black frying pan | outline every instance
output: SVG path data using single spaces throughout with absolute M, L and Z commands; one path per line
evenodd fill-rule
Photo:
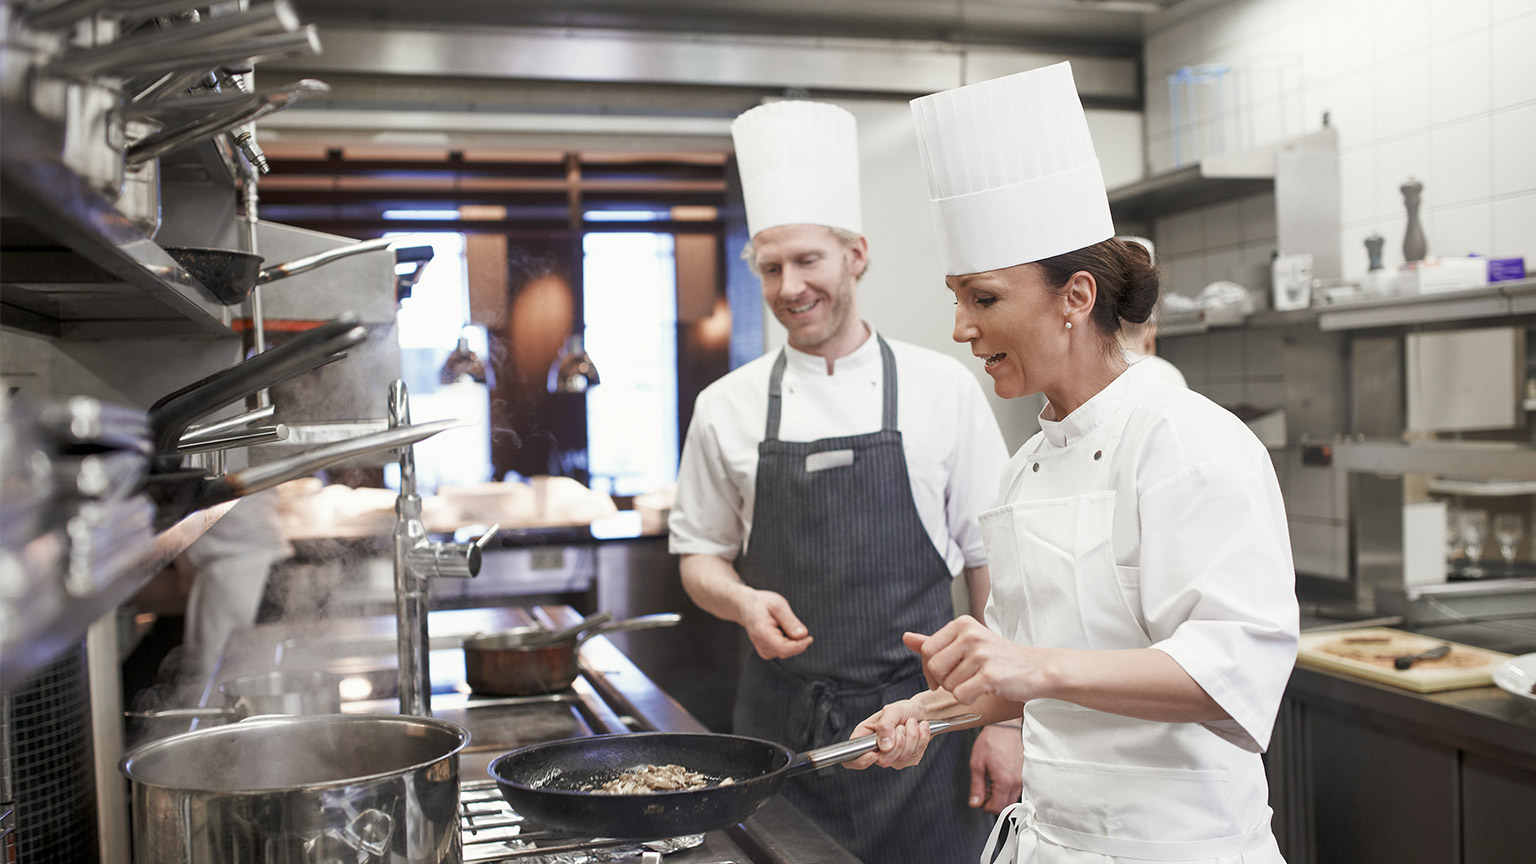
M 181 464 L 177 449 L 182 435 L 194 420 L 237 400 L 337 359 L 342 351 L 364 341 L 368 335 L 355 316 L 349 313 L 311 329 L 267 351 L 260 353 L 161 397 L 149 408 L 148 415 L 156 453 L 167 463 L 159 466 L 164 469 Z
M 342 258 L 387 248 L 391 244 L 401 242 L 400 236 L 370 240 L 337 247 L 312 255 L 268 267 L 262 267 L 263 258 L 253 253 L 231 250 L 190 247 L 164 247 L 164 251 L 207 289 L 223 305 L 235 305 L 243 302 L 255 286 L 279 280 L 311 270 Z
M 513 810 L 540 826 L 573 834 L 637 840 L 675 837 L 724 828 L 744 820 L 775 795 L 787 777 L 844 763 L 873 750 L 877 743 L 872 735 L 801 753 L 769 741 L 742 736 L 706 733 L 637 733 L 562 740 L 524 747 L 500 756 L 487 769 Z M 675 764 L 709 777 L 714 782 L 704 789 L 646 794 L 617 795 L 583 790 L 585 786 L 597 787 L 630 770 L 644 766 Z M 930 732 L 936 734 L 980 720 L 979 714 L 968 714 L 929 723 Z M 717 782 L 728 777 L 734 782 L 721 787 Z

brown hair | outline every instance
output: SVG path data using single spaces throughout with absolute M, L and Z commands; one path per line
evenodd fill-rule
M 1064 288 L 1074 273 L 1084 270 L 1093 276 L 1097 285 L 1097 296 L 1090 316 L 1096 328 L 1109 344 L 1113 344 L 1119 334 L 1122 322 L 1143 323 L 1153 315 L 1160 293 L 1160 275 L 1145 248 L 1139 244 L 1114 237 L 1096 244 L 1036 262 L 1053 288 L 1059 290 Z

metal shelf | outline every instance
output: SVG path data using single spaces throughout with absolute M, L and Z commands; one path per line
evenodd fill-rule
M 1333 465 L 1346 470 L 1392 474 L 1435 474 L 1463 478 L 1514 481 L 1536 480 L 1536 449 L 1525 445 L 1499 442 L 1432 442 L 1358 441 L 1331 444 Z
M 0 104 L 0 125 L 6 130 L 0 141 L 0 252 L 0 324 L 60 339 L 120 338 L 124 322 L 132 322 L 134 338 L 205 336 L 228 336 L 234 315 L 106 200 L 60 162 L 60 133 L 56 127 L 15 104 Z
M 1363 329 L 1422 324 L 1443 323 L 1536 314 L 1536 278 L 1496 283 L 1463 290 L 1365 300 L 1316 308 L 1319 328 L 1326 331 Z
M 1276 174 L 1277 154 L 1273 147 L 1259 150 L 1211 155 L 1194 164 L 1109 190 L 1108 194 L 1111 213 L 1116 224 L 1145 221 L 1151 218 L 1223 202 L 1273 189 Z
M 1245 315 L 1233 307 L 1163 314 L 1158 321 L 1158 338 L 1186 335 L 1196 335 L 1218 329 L 1243 327 L 1250 328 L 1273 328 L 1315 324 L 1317 317 L 1316 309 L 1306 309 L 1282 311 L 1264 310 Z

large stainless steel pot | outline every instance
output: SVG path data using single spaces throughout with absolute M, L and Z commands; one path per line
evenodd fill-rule
M 135 863 L 153 864 L 457 864 L 463 859 L 459 818 L 459 754 L 470 736 L 463 728 L 437 719 L 391 715 L 331 715 L 327 716 L 259 718 L 156 740 L 127 754 L 119 767 L 130 780 Z

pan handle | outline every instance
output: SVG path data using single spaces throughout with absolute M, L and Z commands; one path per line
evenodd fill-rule
M 405 238 L 396 236 L 370 240 L 337 247 L 312 255 L 262 269 L 256 279 L 258 285 L 275 281 L 311 270 L 341 258 L 384 249 L 392 244 L 400 242 Z
M 824 768 L 850 761 L 876 749 L 877 739 L 875 735 L 867 735 L 797 754 L 787 768 L 787 774 L 791 775 Z M 970 713 L 928 722 L 930 734 L 936 735 L 962 727 L 980 720 L 982 715 Z
M 621 632 L 673 626 L 681 622 L 682 616 L 678 613 L 657 613 L 601 624 L 582 633 L 577 640 L 578 647 L 593 636 Z

